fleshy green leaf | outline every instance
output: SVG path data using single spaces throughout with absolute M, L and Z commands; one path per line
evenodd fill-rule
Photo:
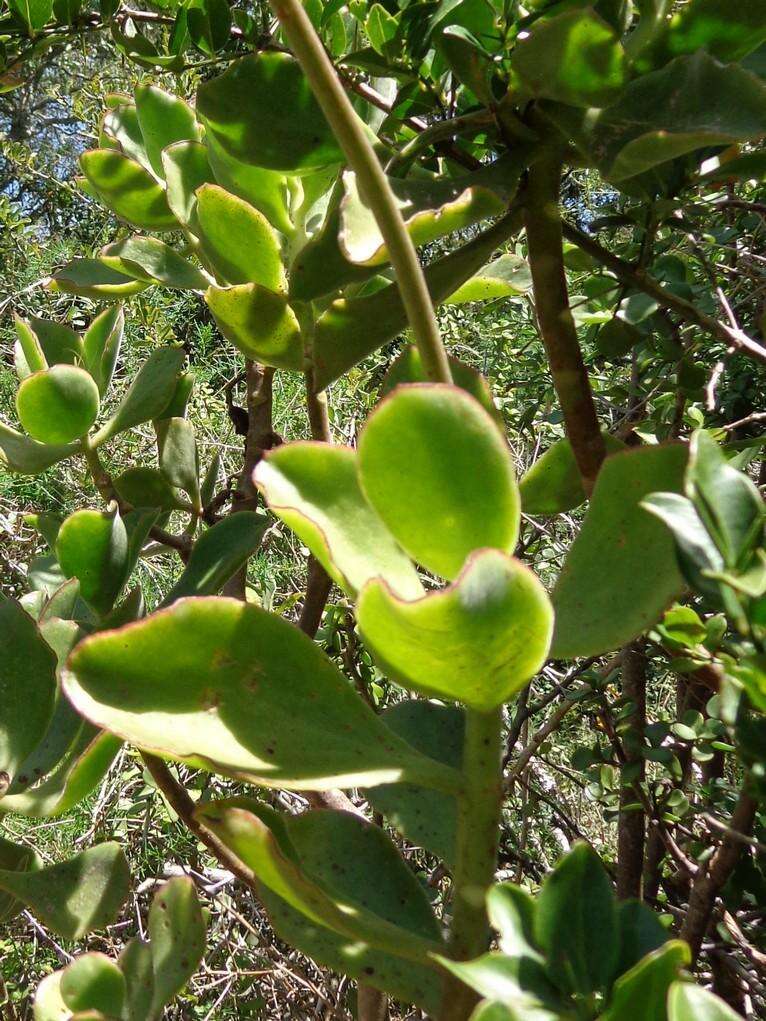
M 150 1011 L 154 993 L 154 977 L 152 951 L 149 944 L 139 939 L 135 938 L 130 940 L 119 955 L 118 964 L 126 980 L 127 988 L 126 1001 L 123 1017 L 126 1021 L 153 1021 Z
M 74 365 L 60 364 L 28 376 L 21 384 L 17 394 L 16 405 L 21 423 L 33 439 L 42 443 L 55 445 L 68 443 L 83 436 L 94 423 L 98 414 L 100 401 L 98 387 L 88 372 Z
M 211 283 L 211 278 L 157 238 L 134 236 L 102 248 L 99 257 L 101 262 L 117 272 L 137 279 L 149 284 L 158 283 L 171 288 L 204 292 Z
M 39 985 L 35 996 L 34 1007 L 34 1021 L 68 1021 L 71 1015 L 60 994 L 60 985 L 62 972 L 58 971 L 46 976 Z
M 164 177 L 162 150 L 175 143 L 185 141 L 197 141 L 200 136 L 193 109 L 179 97 L 168 93 L 153 85 L 147 84 L 138 86 L 135 91 L 135 107 L 144 145 L 150 165 L 158 177 Z
M 0 773 L 6 774 L 7 784 L 14 779 L 20 767 L 44 736 L 53 715 L 56 696 L 56 657 L 43 638 L 37 626 L 17 601 L 0 596 L 0 700 L 3 710 L 0 720 Z
M 737 1021 L 740 1016 L 718 997 L 691 982 L 679 982 L 672 984 L 668 997 L 668 1021 Z
M 117 965 L 103 953 L 89 953 L 76 958 L 62 973 L 59 988 L 60 994 L 66 1006 L 74 1012 L 95 1009 L 116 1017 L 120 1016 L 126 994 L 125 978 Z
M 99 444 L 119 433 L 161 415 L 174 395 L 178 377 L 185 358 L 185 352 L 182 346 L 167 346 L 155 350 L 143 364 L 114 413 L 94 437 L 94 442 Z
M 519 524 L 519 499 L 510 453 L 493 420 L 480 405 L 456 386 L 415 384 L 398 388 L 379 405 L 366 424 L 359 442 L 359 472 L 363 491 L 396 540 L 413 559 L 448 579 L 457 577 L 469 552 L 487 546 L 510 552 L 515 547 Z
M 460 781 L 453 771 L 418 754 L 394 736 L 349 687 L 344 677 L 310 640 L 289 623 L 254 606 L 225 598 L 182 599 L 171 607 L 117 631 L 94 635 L 80 644 L 70 659 L 64 682 L 68 697 L 83 715 L 134 744 L 195 765 L 270 786 L 317 790 L 347 784 L 370 786 L 402 779 L 450 790 Z M 322 741 L 316 741 L 317 721 L 321 719 Z
M 32 373 L 56 364 L 79 364 L 83 355 L 83 344 L 78 334 L 72 329 L 65 325 L 33 317 L 27 322 L 16 317 L 15 321 L 18 343 L 14 353 L 17 373 L 22 380 Z
M 202 85 L 197 94 L 197 111 L 202 116 L 208 131 L 232 157 L 243 162 L 276 170 L 292 172 L 311 169 L 343 161 L 341 151 L 297 61 L 284 53 L 266 52 L 242 58 L 233 63 L 224 74 Z
M 258 548 L 269 521 L 264 515 L 243 511 L 226 517 L 202 533 L 194 545 L 189 559 L 180 578 L 165 598 L 162 605 L 166 606 L 183 597 L 217 594 L 228 580 L 241 568 Z
M 226 0 L 191 0 L 187 8 L 187 20 L 189 35 L 193 43 L 203 52 L 211 56 L 215 55 L 216 51 L 224 47 L 229 40 L 232 21 L 231 10 Z
M 269 290 L 280 292 L 286 289 L 286 280 L 278 238 L 265 216 L 248 203 L 216 185 L 206 184 L 197 190 L 197 222 L 203 251 L 217 273 L 229 284 L 257 284 Z
M 288 210 L 288 194 L 287 179 L 283 174 L 236 159 L 217 142 L 214 135 L 207 134 L 207 155 L 214 173 L 215 181 L 229 192 L 243 199 L 266 216 L 273 227 L 288 235 L 292 233 L 294 228 Z
M 695 0 L 679 10 L 670 20 L 665 31 L 650 54 L 658 64 L 664 63 L 673 57 L 703 49 L 720 61 L 738 61 L 759 47 L 766 39 L 766 5 L 763 0 L 752 0 L 735 8 L 726 0 Z
M 177 223 L 167 203 L 164 190 L 150 174 L 136 162 L 113 150 L 102 149 L 86 151 L 80 158 L 82 169 L 88 181 L 105 205 L 119 217 L 135 227 L 151 231 L 177 230 Z
M 357 265 L 349 261 L 344 255 L 339 245 L 340 215 L 339 203 L 334 198 L 332 207 L 328 212 L 322 227 L 299 252 L 290 265 L 289 291 L 291 299 L 309 301 L 338 290 L 350 283 L 363 283 L 375 274 L 376 267 Z
M 77 939 L 112 922 L 126 898 L 129 890 L 129 874 L 126 859 L 118 843 L 110 842 L 95 846 L 64 862 L 33 871 L 19 872 L 0 870 L 0 889 L 22 901 L 43 924 L 67 939 Z
M 246 798 L 229 802 L 211 802 L 197 809 L 197 816 L 218 835 L 255 874 L 260 882 L 313 922 L 350 937 L 360 939 L 397 956 L 426 962 L 430 953 L 442 949 L 440 930 L 423 889 L 403 862 L 393 843 L 383 830 L 350 813 L 331 811 L 308 812 L 300 816 L 281 816 L 267 806 Z M 374 874 L 377 882 L 369 884 L 369 876 Z
M 186 141 L 175 143 L 162 151 L 163 176 L 166 180 L 166 196 L 168 204 L 179 223 L 194 229 L 196 206 L 196 192 L 199 187 L 213 180 L 213 173 L 209 164 L 207 147 L 199 142 Z
M 364 793 L 373 808 L 385 815 L 388 823 L 395 828 L 411 843 L 422 846 L 443 860 L 448 867 L 454 866 L 457 819 L 457 805 L 454 797 L 407 783 L 379 785 Z M 464 714 L 461 709 L 423 700 L 404 700 L 384 711 L 381 716 L 388 727 L 418 751 L 459 770 L 462 762 Z
M 548 972 L 562 990 L 587 995 L 606 987 L 612 976 L 618 955 L 616 903 L 610 880 L 599 857 L 589 845 L 579 842 L 558 864 L 545 880 L 538 898 L 535 925 L 536 940 L 545 953 Z
M 53 275 L 51 288 L 57 290 L 97 300 L 107 300 L 111 301 L 135 295 L 146 289 L 149 285 L 145 282 L 118 272 L 97 259 L 76 258 Z
M 171 485 L 186 492 L 195 508 L 201 509 L 199 472 L 199 461 L 195 429 L 191 422 L 182 417 L 166 417 L 155 423 L 158 441 L 160 468 L 164 476 Z
M 107 390 L 113 375 L 122 342 L 124 330 L 124 316 L 121 305 L 115 305 L 104 311 L 94 319 L 83 338 L 83 355 L 86 367 L 95 381 L 102 397 Z
M 108 612 L 112 607 L 124 583 L 128 561 L 128 539 L 125 526 L 115 506 L 111 511 L 81 510 L 75 512 L 64 521 L 59 531 L 56 542 L 56 555 L 66 577 L 77 577 L 82 597 L 100 614 Z
M 355 596 L 367 581 L 378 576 L 383 577 L 397 594 L 411 598 L 421 595 L 423 590 L 413 565 L 393 539 L 380 518 L 364 497 L 357 477 L 357 457 L 351 449 L 318 443 L 303 442 L 284 445 L 270 452 L 258 465 L 254 477 L 269 506 L 309 547 L 335 581 L 351 596 Z
M 187 877 L 173 878 L 155 895 L 149 913 L 148 928 L 153 965 L 154 987 L 152 1006 L 152 1016 L 161 1017 L 162 1007 L 181 991 L 198 967 L 203 955 L 205 946 L 205 925 L 193 880 Z
M 650 952 L 629 971 L 619 977 L 614 985 L 609 1009 L 603 1015 L 603 1021 L 622 1021 L 627 1015 L 636 1021 L 653 1021 L 663 1017 L 669 989 L 672 983 L 679 978 L 680 970 L 690 964 L 691 956 L 688 944 L 680 940 L 671 940 L 659 949 Z
M 449 296 L 444 303 L 448 305 L 454 305 L 495 299 L 513 295 L 522 295 L 528 292 L 532 286 L 531 272 L 527 260 L 517 254 L 505 254 L 483 267 Z
M 510 65 L 523 84 L 534 96 L 576 106 L 589 107 L 606 107 L 616 99 L 627 79 L 627 61 L 618 37 L 614 30 L 591 9 L 572 10 L 550 17 L 542 17 L 533 24 L 525 38 L 516 43 Z
M 687 460 L 687 448 L 679 443 L 638 448 L 614 454 L 605 461 L 598 476 L 584 523 L 569 551 L 552 596 L 556 622 L 551 656 L 564 658 L 597 655 L 626 643 L 656 622 L 685 585 L 675 561 L 672 538 L 664 527 L 641 504 L 647 495 L 659 489 L 680 492 Z
M 490 952 L 470 961 L 455 961 L 440 959 L 443 966 L 484 997 L 512 1007 L 520 1013 L 513 1016 L 536 1021 L 540 1019 L 539 1010 L 546 1011 L 546 1004 L 555 1007 L 557 1003 L 556 991 L 547 978 L 542 964 L 532 956 L 511 957 L 497 952 Z
M 159 508 L 166 511 L 179 509 L 179 497 L 164 475 L 154 468 L 137 466 L 129 469 L 113 480 L 114 487 L 120 499 L 135 508 Z
M 490 923 L 499 932 L 499 946 L 504 953 L 513 957 L 538 955 L 534 945 L 535 901 L 525 889 L 511 882 L 493 885 L 487 896 L 487 906 Z
M 50 466 L 78 452 L 80 448 L 79 443 L 49 445 L 40 443 L 14 430 L 0 422 L 0 466 L 8 470 L 26 474 L 38 474 Z
M 254 282 L 225 288 L 210 287 L 205 294 L 205 299 L 222 333 L 247 357 L 278 368 L 299 369 L 303 366 L 303 345 L 297 318 L 282 294 L 267 289 Z
M 715 573 L 722 572 L 724 568 L 723 559 L 698 514 L 692 500 L 673 492 L 657 492 L 649 494 L 640 505 L 665 525 L 675 541 L 675 553 L 680 571 L 684 579 L 695 588 L 713 597 L 718 598 L 718 583 L 708 576 L 708 572 Z
M 398 598 L 378 579 L 371 580 L 363 590 L 355 611 L 361 635 L 385 673 L 403 685 L 427 695 L 456 700 L 484 713 L 510 700 L 542 666 L 546 658 L 553 626 L 552 612 L 547 594 L 536 576 L 522 564 L 498 550 L 487 549 L 472 554 L 457 580 L 448 588 L 408 602 Z
M 564 438 L 553 444 L 527 471 L 519 482 L 519 488 L 523 512 L 533 515 L 550 515 L 572 510 L 584 503 L 587 498 L 582 485 L 582 480 L 568 439 Z M 603 436 L 608 455 L 625 449 L 625 443 L 605 432 Z
M 479 371 L 453 357 L 449 357 L 450 369 L 454 383 L 473 397 L 501 424 L 502 420 L 495 406 L 488 383 Z M 408 344 L 387 372 L 380 391 L 382 397 L 401 383 L 427 383 L 428 379 L 422 365 L 422 361 L 416 345 Z
M 620 955 L 615 974 L 621 975 L 627 972 L 648 954 L 664 945 L 667 939 L 667 931 L 661 923 L 657 914 L 647 905 L 641 901 L 631 899 L 618 903 L 618 914 Z

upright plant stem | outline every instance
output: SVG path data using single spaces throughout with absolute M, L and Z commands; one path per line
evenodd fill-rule
M 605 449 L 596 414 L 589 378 L 583 359 L 569 303 L 563 257 L 563 238 L 559 204 L 559 197 L 562 163 L 557 150 L 544 150 L 530 169 L 525 198 L 525 219 L 536 312 L 555 387 L 563 413 L 566 430 L 587 494 L 591 491 L 605 454 Z
M 352 169 L 356 173 L 360 192 L 372 211 L 386 245 L 413 335 L 419 350 L 426 375 L 432 381 L 451 382 L 450 368 L 436 321 L 432 303 L 414 245 L 408 233 L 385 174 L 348 97 L 345 92 L 300 0 L 271 0 L 272 7 L 327 119 Z
M 646 658 L 641 641 L 636 641 L 626 646 L 622 653 L 622 686 L 624 695 L 632 704 L 633 710 L 625 720 L 626 729 L 623 735 L 623 744 L 626 758 L 622 768 L 631 770 L 635 774 L 629 782 L 625 777 L 621 781 L 618 829 L 618 852 L 616 890 L 619 899 L 640 898 L 642 893 L 645 843 L 645 813 L 636 796 L 635 785 L 643 783 L 645 775 L 645 762 L 642 751 L 646 721 Z
M 499 707 L 488 714 L 467 709 L 463 753 L 464 792 L 458 798 L 458 815 L 456 860 L 453 878 L 453 912 L 450 947 L 452 957 L 459 960 L 472 959 L 488 949 L 489 933 L 485 901 L 487 892 L 495 878 L 502 793 L 500 768 L 502 711 Z M 476 1002 L 476 995 L 459 981 L 449 979 L 447 983 L 440 1021 L 465 1021 Z

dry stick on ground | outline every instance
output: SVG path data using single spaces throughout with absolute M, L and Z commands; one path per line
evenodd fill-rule
M 586 493 L 590 493 L 605 455 L 605 449 L 597 418 L 588 374 L 583 359 L 569 303 L 563 255 L 563 239 L 559 203 L 562 162 L 559 153 L 553 150 L 545 150 L 530 169 L 524 198 L 526 230 L 537 317 L 554 384 L 562 410 L 567 433 Z
M 699 326 L 731 347 L 766 365 L 766 349 L 743 332 L 701 311 L 691 302 L 672 293 L 644 270 L 638 269 L 606 249 L 597 241 L 566 222 L 563 226 L 563 235 L 611 271 L 621 280 L 656 299 L 661 306 L 676 313 L 683 321 Z
M 646 670 L 647 664 L 642 642 L 635 641 L 624 648 L 622 655 L 622 684 L 623 692 L 633 705 L 633 711 L 625 719 L 626 729 L 623 739 L 626 757 L 622 772 L 628 767 L 634 774 L 628 783 L 621 779 L 618 828 L 618 860 L 616 882 L 617 895 L 619 899 L 640 898 L 641 894 L 645 844 L 645 818 L 643 807 L 637 802 L 634 786 L 642 783 L 645 776 L 645 766 L 642 750 L 646 720 Z
M 743 842 L 727 834 L 709 861 L 701 866 L 691 888 L 687 913 L 680 936 L 690 945 L 693 965 L 696 961 L 713 914 L 716 898 L 735 868 L 743 849 Z M 757 803 L 747 790 L 747 776 L 731 819 L 731 829 L 740 834 L 749 835 L 754 822 Z

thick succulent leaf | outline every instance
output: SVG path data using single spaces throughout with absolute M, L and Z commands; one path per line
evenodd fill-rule
M 694 0 L 671 17 L 664 32 L 660 36 L 648 55 L 658 66 L 681 54 L 694 52 L 701 48 L 720 61 L 739 61 L 766 41 L 766 3 L 762 0 L 752 0 L 735 8 L 726 0 Z
M 538 458 L 522 477 L 519 483 L 522 508 L 525 513 L 533 515 L 549 515 L 562 513 L 576 508 L 586 501 L 587 497 L 583 488 L 581 476 L 575 460 L 570 441 L 566 437 L 556 442 Z M 625 449 L 625 444 L 605 431 L 603 436 L 608 455 Z
M 179 495 L 160 471 L 154 468 L 137 466 L 128 469 L 113 480 L 114 487 L 121 501 L 135 508 L 159 508 L 166 511 L 177 509 L 182 505 L 179 501 Z
M 269 522 L 265 515 L 242 511 L 226 517 L 201 534 L 194 546 L 189 559 L 180 577 L 161 604 L 166 607 L 182 597 L 216 595 L 229 579 L 242 567 L 258 548 Z
M 62 973 L 59 986 L 60 995 L 66 1006 L 73 1012 L 85 1010 L 97 1010 L 118 1018 L 121 1014 L 126 994 L 126 981 L 117 964 L 104 954 L 98 952 L 85 954 L 75 959 Z
M 103 149 L 86 151 L 79 160 L 88 181 L 104 204 L 119 217 L 128 223 L 143 230 L 158 231 L 177 229 L 177 223 L 167 203 L 165 191 L 149 173 L 137 163 L 114 150 Z
M 718 574 L 724 570 L 724 560 L 691 500 L 675 492 L 655 492 L 648 495 L 640 504 L 645 510 L 661 521 L 675 541 L 675 554 L 680 572 L 688 584 L 715 599 L 719 598 L 719 584 L 710 574 Z
M 557 15 L 539 18 L 512 51 L 511 66 L 525 88 L 534 96 L 580 107 L 608 107 L 618 96 L 627 79 L 628 66 L 625 54 L 615 31 L 589 7 L 583 10 L 570 10 Z
M 539 1011 L 547 1011 L 548 1007 L 554 1008 L 558 1005 L 556 990 L 547 978 L 543 965 L 533 957 L 512 957 L 496 952 L 490 952 L 470 961 L 457 961 L 441 958 L 440 964 L 484 997 L 514 1008 L 519 1013 L 511 1016 L 537 1021 L 541 1021 Z
M 493 928 L 497 930 L 499 935 L 499 946 L 502 952 L 512 957 L 529 956 L 539 956 L 534 944 L 534 936 L 535 900 L 524 888 L 511 882 L 493 885 L 487 896 L 488 917 Z
M 152 952 L 150 945 L 142 940 L 135 938 L 128 942 L 118 957 L 118 964 L 126 980 L 126 1000 L 123 1016 L 124 1021 L 154 1021 L 150 1012 L 154 991 L 154 974 Z
M 516 254 L 504 254 L 486 265 L 471 277 L 447 298 L 444 303 L 448 305 L 454 305 L 489 300 L 515 295 L 522 295 L 528 292 L 532 286 L 531 270 L 526 259 Z
M 164 476 L 171 485 L 186 492 L 195 508 L 201 509 L 198 450 L 194 425 L 185 418 L 175 416 L 156 421 L 155 426 L 158 441 L 160 468 Z
M 265 215 L 274 228 L 290 236 L 294 228 L 289 214 L 287 178 L 282 173 L 236 159 L 217 142 L 214 135 L 208 134 L 206 139 L 208 157 L 216 182 L 229 192 L 244 200 Z
M 453 179 L 437 177 L 431 180 L 390 178 L 389 182 L 408 231 L 416 245 L 421 245 L 501 212 L 506 206 L 517 185 L 523 162 L 516 156 L 503 158 L 487 168 Z M 360 194 L 355 173 L 348 170 L 343 176 L 345 194 L 340 207 L 341 216 L 339 242 L 343 254 L 353 263 L 371 266 L 382 265 L 389 261 L 387 249 L 372 211 Z
M 287 622 L 256 607 L 228 599 L 210 597 L 177 601 L 173 606 L 119 630 L 95 635 L 82 642 L 71 656 L 63 684 L 69 698 L 85 717 L 135 744 L 172 758 L 269 786 L 319 790 L 351 784 L 370 785 L 405 779 L 452 791 L 460 780 L 450 769 L 419 755 L 393 735 L 349 687 L 345 678 L 313 642 Z M 318 726 L 322 734 L 321 742 L 315 740 Z
M 79 443 L 58 444 L 53 445 L 43 444 L 14 430 L 0 421 L 0 467 L 24 474 L 37 474 L 54 464 L 79 452 L 80 447 Z
M 35 622 L 16 601 L 0 596 L 0 703 L 3 709 L 0 719 L 0 774 L 5 774 L 3 788 L 12 781 L 27 758 L 45 735 L 54 711 L 56 696 L 56 657 L 43 638 Z
M 34 1021 L 69 1021 L 71 1014 L 61 997 L 60 986 L 62 971 L 58 971 L 46 976 L 41 982 L 36 991 L 33 1012 Z
M 559 1021 L 560 1014 L 540 1007 L 531 1007 L 527 1004 L 521 1003 L 521 1012 L 514 1007 L 508 1006 L 496 1001 L 484 1000 L 477 1007 L 470 1017 L 470 1021 Z
M 334 301 L 318 320 L 313 340 L 314 384 L 317 390 L 323 389 L 368 355 L 404 331 L 407 325 L 407 318 L 398 288 L 395 282 L 368 296 Z M 425 277 L 434 305 L 440 304 L 485 263 L 499 245 L 519 229 L 517 215 L 509 215 L 458 250 L 437 260 L 425 269 Z
M 77 258 L 53 274 L 51 289 L 57 290 L 97 300 L 106 300 L 111 301 L 128 297 L 139 293 L 149 287 L 147 283 L 118 272 L 97 259 Z
M 456 700 L 484 713 L 510 700 L 542 666 L 546 659 L 553 627 L 553 615 L 548 597 L 538 578 L 525 566 L 498 550 L 487 549 L 471 554 L 456 582 L 445 589 L 408 602 L 396 597 L 378 578 L 366 584 L 355 610 L 361 635 L 385 673 L 404 686 L 427 695 Z
M 124 331 L 124 316 L 121 305 L 115 305 L 101 312 L 93 321 L 83 337 L 83 355 L 85 366 L 95 381 L 102 397 L 107 390 L 112 378 L 121 347 Z
M 547 876 L 538 897 L 535 924 L 536 941 L 545 953 L 549 975 L 563 991 L 588 995 L 607 986 L 613 974 L 619 951 L 616 903 L 610 880 L 599 857 L 589 845 L 579 842 L 558 864 L 554 871 Z
M 21 423 L 33 439 L 45 444 L 56 445 L 66 444 L 83 436 L 95 422 L 99 409 L 100 397 L 97 385 L 86 370 L 73 365 L 59 364 L 48 369 L 33 373 L 22 382 L 17 393 L 16 406 Z
M 670 989 L 667 1002 L 668 1016 L 668 1021 L 736 1021 L 740 1016 L 718 997 L 696 985 L 689 982 L 675 982 Z
M 631 899 L 618 903 L 618 914 L 620 955 L 615 971 L 615 975 L 621 975 L 627 972 L 648 954 L 662 947 L 667 942 L 668 932 L 659 919 L 658 914 L 642 901 Z
M 158 239 L 150 237 L 134 236 L 107 246 L 100 251 L 99 259 L 111 269 L 149 284 L 158 284 L 175 289 L 203 292 L 210 286 L 212 279 L 169 246 Z
M 766 132 L 766 84 L 754 75 L 735 65 L 722 65 L 702 51 L 691 55 L 678 57 L 659 70 L 636 79 L 628 85 L 619 101 L 595 118 L 593 145 L 600 168 L 609 179 L 618 182 L 644 172 L 661 163 L 705 146 L 718 145 L 759 138 Z
M 232 284 L 256 283 L 269 290 L 280 292 L 286 289 L 286 280 L 278 238 L 264 214 L 240 198 L 213 184 L 206 184 L 197 190 L 197 226 L 203 252 L 217 274 L 226 282 Z
M 86 509 L 76 511 L 63 522 L 56 540 L 56 556 L 66 577 L 75 577 L 79 580 L 81 597 L 100 614 L 108 612 L 112 607 L 125 581 L 128 562 L 128 538 L 124 522 L 113 504 L 112 510 L 102 511 Z
M 0 800 L 0 813 L 10 812 L 33 818 L 51 818 L 65 813 L 85 798 L 102 780 L 115 758 L 121 746 L 121 741 L 112 735 L 100 731 L 87 722 L 80 720 L 80 728 L 70 748 L 57 767 L 42 783 L 21 793 L 11 794 Z
M 421 846 L 444 861 L 449 868 L 454 866 L 457 824 L 457 804 L 454 797 L 407 783 L 381 785 L 364 793 L 372 807 L 384 815 L 388 823 L 396 829 L 412 844 Z M 461 768 L 464 730 L 464 714 L 461 709 L 423 700 L 405 700 L 394 705 L 381 714 L 386 725 L 418 751 L 456 769 Z
M 595 655 L 620 647 L 654 624 L 685 586 L 676 563 L 672 535 L 641 504 L 646 496 L 658 490 L 681 492 L 688 453 L 684 444 L 670 444 L 632 449 L 608 457 L 599 473 L 582 528 L 569 550 L 552 596 L 556 622 L 551 656 L 564 658 Z
M 213 173 L 208 160 L 208 148 L 201 143 L 188 141 L 173 144 L 162 152 L 163 171 L 166 181 L 166 196 L 169 207 L 180 224 L 194 230 L 196 222 L 196 192 L 198 188 L 214 180 Z
M 200 86 L 197 96 L 197 112 L 203 119 L 207 130 L 228 154 L 240 161 L 275 170 L 291 172 L 308 170 L 343 161 L 342 153 L 297 61 L 284 53 L 264 52 L 243 58 L 231 64 L 225 73 Z
M 205 949 L 205 924 L 193 880 L 187 877 L 177 877 L 172 879 L 155 895 L 149 912 L 148 929 L 153 965 L 153 995 L 151 1015 L 161 1017 L 163 1006 L 182 990 L 199 965 Z
M 143 364 L 114 413 L 94 437 L 94 442 L 100 444 L 117 434 L 161 415 L 174 395 L 179 374 L 185 358 L 185 350 L 179 345 L 162 347 L 154 351 Z
M 65 325 L 41 319 L 31 316 L 28 322 L 16 317 L 15 322 L 18 341 L 14 354 L 17 373 L 22 380 L 32 373 L 56 364 L 78 364 L 83 358 L 83 343 L 79 335 L 72 329 Z
M 21 900 L 44 925 L 67 939 L 77 939 L 112 922 L 115 918 L 129 891 L 129 875 L 127 861 L 118 843 L 110 842 L 95 846 L 64 862 L 33 871 L 20 872 L 0 870 L 0 889 Z
M 450 356 L 449 361 L 453 382 L 473 397 L 501 424 L 502 420 L 495 405 L 488 383 L 478 370 L 455 358 Z M 380 390 L 381 397 L 394 389 L 397 385 L 405 383 L 427 383 L 428 379 L 422 365 L 422 360 L 416 346 L 409 343 L 403 350 L 387 372 Z
M 116 148 L 126 156 L 138 163 L 147 170 L 151 170 L 151 164 L 146 151 L 135 102 L 123 101 L 110 106 L 104 114 L 99 141 L 102 148 Z
M 210 287 L 205 294 L 205 300 L 212 313 L 221 332 L 247 357 L 277 368 L 300 369 L 303 364 L 303 345 L 297 317 L 282 294 L 266 289 L 255 282 L 224 288 Z
M 371 578 L 382 577 L 398 595 L 408 598 L 420 596 L 423 591 L 414 566 L 393 539 L 380 518 L 364 497 L 357 477 L 357 457 L 351 449 L 319 443 L 301 442 L 284 445 L 270 452 L 257 466 L 254 479 L 272 511 L 292 529 L 311 550 L 336 583 L 353 598 Z
M 339 204 L 335 203 L 334 207 L 329 211 L 322 227 L 306 244 L 291 263 L 289 289 L 291 300 L 309 301 L 338 290 L 350 283 L 362 283 L 374 275 L 378 269 L 374 266 L 363 266 L 352 263 L 344 256 L 339 244 L 339 235 L 341 222 Z
M 510 452 L 494 421 L 477 402 L 456 386 L 415 384 L 399 387 L 379 405 L 366 424 L 359 442 L 359 476 L 365 495 L 403 549 L 426 568 L 449 579 L 457 577 L 469 552 L 489 546 L 510 552 L 516 544 L 519 524 L 519 499 Z
M 172 95 L 153 85 L 147 84 L 138 86 L 135 90 L 135 104 L 137 117 L 148 159 L 153 170 L 158 177 L 163 177 L 162 151 L 168 146 L 181 141 L 198 141 L 200 132 L 192 108 L 178 96 Z
M 681 940 L 671 940 L 662 947 L 649 953 L 631 969 L 616 980 L 613 989 L 609 1008 L 602 1016 L 602 1021 L 623 1021 L 627 1015 L 636 1021 L 653 1021 L 664 1016 L 670 985 L 679 978 L 681 970 L 690 964 L 691 956 L 688 944 Z
M 17 339 L 14 346 L 14 363 L 19 380 L 22 381 L 33 373 L 48 368 L 48 362 L 39 339 L 29 323 L 15 316 L 15 324 Z
M 42 862 L 34 848 L 22 844 L 18 844 L 0 836 L 0 869 L 15 872 L 33 871 L 42 867 Z M 0 892 L 0 922 L 4 923 L 17 914 L 22 910 L 23 904 L 11 894 Z
M 259 881 L 312 921 L 349 937 L 360 939 L 390 953 L 421 962 L 427 961 L 429 953 L 442 950 L 441 931 L 422 887 L 404 863 L 392 842 L 382 829 L 351 813 L 330 811 L 309 812 L 299 816 L 282 816 L 267 806 L 249 799 L 210 803 L 197 809 L 197 815 L 255 873 Z M 377 877 L 375 883 L 368 882 L 371 875 Z

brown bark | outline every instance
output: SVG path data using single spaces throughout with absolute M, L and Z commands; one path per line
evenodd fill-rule
M 629 769 L 630 779 L 621 783 L 618 828 L 618 853 L 616 885 L 618 899 L 641 898 L 645 844 L 645 815 L 642 807 L 637 807 L 638 801 L 635 786 L 643 783 L 645 776 L 645 761 L 642 754 L 646 716 L 646 660 L 642 642 L 636 641 L 625 647 L 622 657 L 622 680 L 623 694 L 634 704 L 634 710 L 626 721 L 627 725 L 622 742 L 625 753 L 625 760 L 621 769 Z

